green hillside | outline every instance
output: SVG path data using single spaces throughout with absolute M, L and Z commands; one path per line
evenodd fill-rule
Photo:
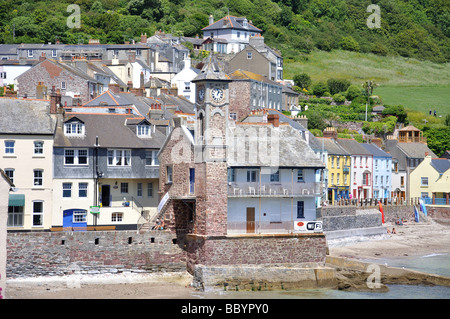
M 299 52 L 309 53 L 315 48 L 326 51 L 342 48 L 346 50 L 366 53 L 371 52 L 382 56 L 389 55 L 398 55 L 441 63 L 450 61 L 449 23 L 450 17 L 450 2 L 446 0 L 255 0 L 66 0 L 59 1 L 41 0 L 30 1 L 19 0 L 2 0 L 0 7 L 0 43 L 54 42 L 57 36 L 63 43 L 87 42 L 89 38 L 100 39 L 102 43 L 120 43 L 131 38 L 139 39 L 141 32 L 152 34 L 156 30 L 189 36 L 201 35 L 201 29 L 208 24 L 208 18 L 211 13 L 216 20 L 227 14 L 245 16 L 255 25 L 263 30 L 266 42 L 280 49 L 286 57 L 297 57 Z M 66 19 L 74 12 L 66 8 L 72 4 L 79 5 L 81 14 L 81 28 L 67 28 Z M 380 7 L 381 28 L 368 28 L 367 20 L 373 11 L 367 12 L 367 6 L 374 4 Z

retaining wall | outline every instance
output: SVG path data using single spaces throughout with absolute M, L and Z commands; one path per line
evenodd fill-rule
M 186 254 L 183 248 L 184 242 L 169 231 L 151 231 L 141 235 L 135 231 L 94 231 L 92 232 L 25 232 L 7 233 L 7 278 L 26 276 L 61 275 L 75 273 L 115 273 L 125 271 L 145 272 L 166 271 L 186 271 Z

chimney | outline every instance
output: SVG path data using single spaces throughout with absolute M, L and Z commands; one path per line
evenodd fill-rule
M 136 62 L 136 53 L 135 51 L 131 51 L 131 49 L 128 53 L 128 60 L 131 64 L 132 63 Z
M 429 156 L 429 152 L 425 152 L 425 157 Z
M 127 84 L 128 90 L 130 91 L 133 87 L 133 82 L 132 81 L 128 81 Z
M 61 94 L 55 90 L 55 86 L 52 86 L 52 89 L 50 95 L 50 114 L 57 114 L 58 108 L 60 107 L 61 99 Z
M 209 25 L 211 25 L 215 22 L 214 21 L 213 15 L 210 15 L 209 18 Z
M 279 114 L 268 114 L 268 123 L 272 124 L 275 127 L 279 127 Z
M 140 75 L 140 88 L 143 89 L 144 89 L 144 87 L 145 81 L 143 72 L 141 72 Z
M 39 55 L 39 62 L 40 62 L 46 59 L 45 53 L 43 52 L 42 52 L 40 57 Z
M 145 33 L 146 34 L 141 34 L 141 38 L 140 42 L 143 43 L 147 43 L 147 34 Z
M 337 137 L 337 132 L 335 128 L 333 127 L 327 127 L 324 131 L 323 133 L 323 137 L 326 137 L 336 139 Z
M 109 84 L 108 86 L 108 90 L 116 94 L 119 93 L 120 93 L 120 88 L 119 84 Z

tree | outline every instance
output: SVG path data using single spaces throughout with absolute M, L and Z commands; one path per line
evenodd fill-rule
M 310 77 L 309 75 L 305 73 L 300 73 L 302 74 L 295 75 L 293 79 L 294 82 L 296 86 L 300 87 L 301 89 L 306 88 L 304 89 L 308 89 L 312 82 Z
M 386 105 L 384 110 L 382 111 L 382 115 L 385 116 L 392 115 L 397 117 L 398 121 L 398 122 L 405 123 L 405 122 L 407 119 L 407 113 L 402 105 L 400 105 L 390 106 Z
M 428 126 L 424 126 L 423 134 L 427 139 L 427 145 L 439 158 L 445 151 L 450 149 L 450 127 L 437 127 L 429 128 Z

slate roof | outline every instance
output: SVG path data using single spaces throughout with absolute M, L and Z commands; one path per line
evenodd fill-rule
M 34 134 L 43 135 L 54 134 L 56 125 L 56 119 L 49 114 L 50 107 L 49 101 L 29 100 L 20 99 L 0 98 L 0 134 Z
M 448 170 L 449 168 L 450 170 L 450 159 L 444 159 L 440 158 L 438 159 L 435 158 L 431 159 L 431 165 L 441 174 L 442 174 Z
M 66 113 L 64 122 L 76 118 L 85 123 L 85 135 L 81 137 L 68 137 L 64 135 L 63 128 L 63 121 L 57 126 L 54 142 L 54 147 L 94 147 L 96 140 L 98 135 L 99 146 L 103 148 L 160 148 L 165 139 L 165 135 L 158 131 L 152 132 L 151 138 L 141 138 L 137 137 L 135 129 L 136 121 L 141 122 L 145 118 L 126 114 L 97 114 L 75 113 Z
M 246 70 L 238 69 L 231 73 L 229 76 L 232 80 L 238 81 L 242 80 L 243 81 L 247 81 L 252 80 L 267 83 L 273 85 L 279 86 L 283 86 L 276 82 L 271 80 L 264 76 L 260 74 L 254 73 Z
M 247 26 L 246 27 L 242 24 L 246 18 L 244 17 L 238 17 L 229 15 L 222 18 L 210 25 L 202 29 L 202 31 L 208 31 L 220 29 L 226 29 L 230 28 L 234 29 L 250 31 L 258 32 L 262 32 L 262 30 L 256 27 L 249 22 L 247 22 Z M 228 19 L 229 23 L 226 23 L 225 19 Z
M 209 54 L 206 62 L 203 67 L 199 73 L 191 82 L 196 82 L 205 80 L 210 81 L 231 81 L 231 79 L 223 70 L 218 61 L 216 56 L 213 54 Z
M 338 144 L 351 155 L 372 155 L 372 153 L 367 150 L 362 145 L 362 143 L 360 143 L 353 139 L 346 139 L 338 138 L 337 141 Z
M 429 155 L 433 157 L 437 157 L 428 147 L 427 145 L 423 143 L 413 142 L 411 143 L 399 143 L 396 145 L 407 157 L 412 158 L 423 158 L 425 157 L 425 153 L 429 153 Z
M 392 157 L 392 156 L 381 149 L 377 146 L 373 144 L 370 144 L 365 143 L 361 144 L 364 148 L 370 152 L 371 152 L 374 157 Z
M 297 131 L 291 126 L 286 124 L 282 124 L 278 127 L 274 127 L 269 124 L 258 124 L 248 123 L 242 124 L 236 123 L 236 127 L 229 127 L 230 136 L 238 137 L 234 140 L 243 144 L 235 144 L 236 152 L 232 152 L 234 146 L 230 146 L 231 140 L 228 141 L 228 157 L 227 162 L 228 166 L 237 167 L 247 167 L 258 166 L 263 167 L 267 166 L 296 167 L 323 168 L 325 167 L 323 163 Z M 256 137 L 250 142 L 244 142 L 240 137 L 245 137 L 250 132 L 255 132 L 258 134 L 266 134 L 267 138 L 260 138 Z M 270 158 L 272 147 L 276 145 L 278 150 L 273 159 Z M 255 151 L 255 145 L 257 145 L 257 149 Z
M 339 155 L 348 156 L 352 155 L 348 152 L 331 138 L 323 137 L 316 137 L 316 138 L 319 142 L 321 147 L 323 142 L 323 146 L 329 155 Z

